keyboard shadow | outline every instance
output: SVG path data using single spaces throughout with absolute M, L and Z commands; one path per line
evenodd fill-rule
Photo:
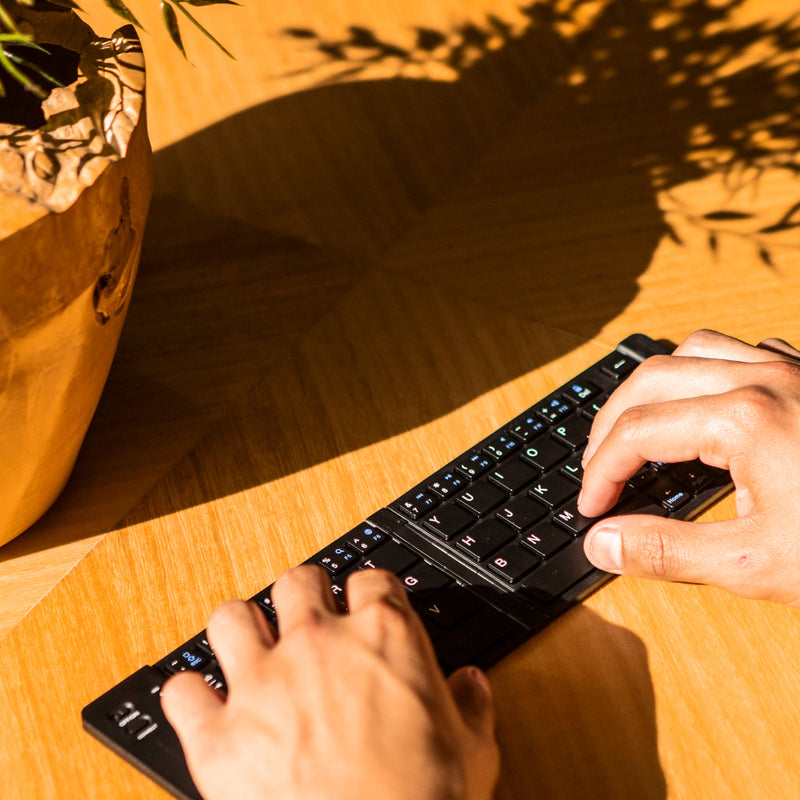
M 459 77 L 451 82 L 399 78 L 323 84 L 243 111 L 155 153 L 156 194 L 134 298 L 112 374 L 69 486 L 50 514 L 2 554 L 8 558 L 106 531 L 195 444 L 211 421 L 234 409 L 221 427 L 242 426 L 267 449 L 295 434 L 260 419 L 264 407 L 302 405 L 307 399 L 303 347 L 313 350 L 312 367 L 331 366 L 314 386 L 334 433 L 246 468 L 212 469 L 189 490 L 137 506 L 125 524 L 263 484 L 424 424 L 564 354 L 602 331 L 637 296 L 638 282 L 665 236 L 675 235 L 659 207 L 658 192 L 717 170 L 762 166 L 777 156 L 757 144 L 757 129 L 790 144 L 800 139 L 796 97 L 775 90 L 788 78 L 772 54 L 736 73 L 714 72 L 731 55 L 768 40 L 776 51 L 796 50 L 799 36 L 789 24 L 725 26 L 739 1 L 641 4 L 610 0 L 579 36 L 563 34 L 565 20 L 542 3 L 525 9 L 530 24 L 519 37 L 487 18 L 488 39 L 474 26 L 455 31 L 479 56 L 469 62 L 462 47 L 434 57 L 432 31 L 421 32 L 418 58 L 438 58 Z M 536 348 L 518 339 L 537 322 L 569 331 Z M 337 49 L 308 32 L 285 32 L 317 47 L 323 62 Z M 237 464 L 235 445 L 228 451 L 216 433 L 212 457 Z M 362 30 L 353 28 L 338 50 L 357 53 Z M 696 221 L 711 246 L 717 239 L 714 217 Z M 342 66 L 354 78 L 367 60 L 349 54 Z M 354 387 L 365 387 L 366 409 L 354 404 Z M 727 154 L 725 162 L 701 154 L 714 147 Z M 670 26 L 653 23 L 666 12 L 677 15 Z M 391 391 L 370 385 L 383 374 Z M 353 355 L 369 340 L 370 358 Z M 273 385 L 281 385 L 286 399 L 275 399 Z M 372 53 L 381 32 L 371 32 Z M 296 424 L 288 410 L 281 424 Z M 499 336 L 518 338 L 509 348 Z
M 502 755 L 501 777 L 495 800 L 518 800 L 523 797 L 534 797 L 538 800 L 577 800 L 581 798 L 636 798 L 640 800 L 661 800 L 667 796 L 666 780 L 659 760 L 654 687 L 650 675 L 647 649 L 642 639 L 630 630 L 607 621 L 585 606 L 577 607 L 505 659 L 489 673 L 497 707 L 497 726 Z M 504 773 L 515 776 L 513 785 L 503 780 Z

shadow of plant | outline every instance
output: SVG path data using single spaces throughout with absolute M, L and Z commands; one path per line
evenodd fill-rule
M 655 191 L 665 192 L 665 229 L 678 245 L 684 242 L 669 219 L 679 218 L 704 232 L 709 249 L 716 252 L 722 236 L 744 237 L 752 242 L 762 263 L 774 268 L 774 249 L 796 245 L 778 241 L 774 235 L 800 227 L 800 201 L 794 202 L 770 221 L 748 210 L 744 190 L 757 190 L 759 180 L 768 170 L 785 170 L 800 175 L 800 99 L 798 53 L 800 46 L 800 14 L 779 22 L 758 22 L 736 28 L 731 18 L 745 0 L 723 2 L 658 0 L 606 2 L 591 24 L 580 29 L 579 18 L 591 0 L 550 0 L 529 5 L 520 10 L 527 21 L 523 31 L 490 14 L 482 26 L 469 22 L 446 31 L 416 27 L 412 46 L 401 46 L 364 27 L 351 26 L 343 38 L 329 39 L 309 28 L 288 28 L 283 34 L 312 48 L 321 57 L 318 63 L 294 74 L 326 71 L 319 85 L 355 79 L 376 63 L 395 64 L 397 77 L 424 78 L 433 73 L 454 78 L 495 51 L 523 41 L 531 30 L 548 31 L 582 58 L 559 79 L 572 89 L 575 104 L 592 105 L 620 80 L 622 72 L 635 72 L 645 104 L 648 95 L 659 98 L 661 115 L 670 117 L 663 137 L 652 137 L 654 125 L 647 130 L 646 152 L 631 151 L 630 168 L 647 171 Z M 668 192 L 673 186 L 714 174 L 720 176 L 727 195 L 720 206 L 700 212 Z

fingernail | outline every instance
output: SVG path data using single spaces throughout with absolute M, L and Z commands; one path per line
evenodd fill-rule
M 596 567 L 611 573 L 622 573 L 622 542 L 621 531 L 614 524 L 601 524 L 595 528 L 587 535 L 586 548 L 586 553 L 588 557 Z

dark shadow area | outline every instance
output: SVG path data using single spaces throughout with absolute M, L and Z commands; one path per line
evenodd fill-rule
M 559 355 L 530 348 L 486 364 L 473 327 L 504 311 L 559 326 L 568 313 L 571 330 L 588 339 L 627 306 L 662 237 L 671 232 L 656 202 L 656 192 L 720 170 L 730 173 L 731 207 L 717 209 L 704 220 L 711 247 L 722 236 L 726 215 L 747 213 L 739 203 L 742 184 L 763 169 L 781 167 L 797 171 L 794 148 L 800 139 L 797 92 L 790 55 L 800 47 L 800 30 L 787 23 L 730 27 L 729 19 L 741 1 L 719 2 L 609 2 L 584 31 L 571 40 L 560 32 L 571 19 L 540 3 L 526 9 L 531 24 L 517 37 L 491 19 L 483 36 L 474 26 L 443 32 L 419 31 L 417 53 L 398 53 L 376 33 L 354 28 L 343 42 L 326 42 L 311 31 L 288 31 L 303 46 L 317 49 L 321 64 L 334 60 L 350 76 L 374 59 L 395 59 L 421 62 L 428 53 L 459 73 L 454 83 L 401 79 L 325 85 L 245 111 L 156 154 L 158 185 L 180 185 L 184 175 L 193 202 L 207 215 L 223 214 L 231 194 L 187 175 L 186 153 L 248 153 L 262 150 L 266 166 L 253 188 L 236 168 L 231 179 L 241 180 L 240 205 L 231 211 L 253 223 L 248 236 L 260 225 L 284 232 L 302 239 L 301 215 L 312 231 L 306 239 L 346 265 L 335 267 L 353 278 L 353 263 L 392 271 L 405 289 L 374 284 L 363 290 L 361 320 L 391 318 L 402 343 L 387 338 L 369 370 L 350 351 L 371 336 L 369 325 L 332 335 L 318 361 L 336 364 L 336 380 L 364 387 L 379 364 L 394 364 L 393 374 L 406 376 L 372 414 L 353 413 L 354 398 L 345 391 L 336 403 L 337 388 L 315 376 L 335 433 L 308 443 L 305 457 L 279 467 L 236 469 L 202 488 L 202 501 L 264 482 L 419 425 Z M 486 319 L 463 322 L 478 310 L 452 315 L 451 345 L 432 355 L 431 350 L 444 336 L 416 291 L 444 305 L 448 296 L 481 303 Z M 157 248 L 188 241 L 184 229 L 166 230 Z M 754 249 L 767 251 L 769 231 L 754 233 Z M 143 262 L 142 281 L 157 280 L 148 269 L 152 242 Z M 281 439 L 271 423 L 262 447 Z M 425 391 L 439 369 L 438 391 Z M 314 129 L 314 148 L 303 139 L 310 126 Z M 405 167 L 399 175 L 386 151 Z M 233 485 L 232 474 L 252 483 Z M 424 358 L 437 365 L 428 376 Z M 305 402 L 304 386 L 295 400 Z M 310 328 L 305 318 L 296 330 Z
M 579 34 L 566 34 L 585 4 L 577 0 L 564 12 L 539 2 L 524 10 L 530 24 L 518 35 L 497 19 L 443 31 L 419 29 L 414 49 L 397 47 L 376 32 L 354 27 L 342 41 L 328 41 L 309 28 L 284 33 L 318 56 L 319 86 L 244 111 L 156 153 L 156 195 L 131 311 L 111 378 L 77 468 L 90 472 L 80 493 L 90 504 L 102 471 L 104 487 L 139 473 L 143 490 L 185 453 L 187 443 L 239 396 L 235 414 L 216 425 L 209 440 L 174 472 L 183 489 L 139 504 L 125 524 L 268 482 L 423 424 L 565 353 L 623 311 L 664 235 L 678 238 L 657 204 L 657 192 L 716 172 L 730 184 L 729 203 L 699 216 L 684 208 L 715 250 L 729 222 L 748 218 L 745 192 L 765 169 L 799 170 L 800 104 L 795 63 L 800 30 L 793 22 L 731 26 L 730 18 L 742 1 L 610 0 Z M 776 261 L 771 236 L 797 226 L 797 206 L 790 206 L 768 226 L 751 232 L 758 270 Z M 572 333 L 531 347 L 526 320 L 563 328 L 566 313 Z M 397 63 L 397 79 L 336 82 L 378 62 Z M 434 64 L 458 76 L 451 82 L 404 78 L 408 70 Z M 153 387 L 151 404 L 125 404 L 144 386 Z M 239 452 L 243 424 L 259 454 Z M 184 365 L 199 358 L 206 361 L 202 375 Z M 110 445 L 124 424 L 126 446 Z
M 48 44 L 46 51 L 29 48 L 18 48 L 14 54 L 28 64 L 28 77 L 35 81 L 42 81 L 40 70 L 43 71 L 61 85 L 67 86 L 77 79 L 79 54 L 55 44 Z M 2 84 L 5 91 L 5 96 L 0 97 L 0 119 L 10 124 L 21 125 L 34 130 L 44 125 L 45 120 L 41 107 L 42 99 L 6 74 L 1 74 Z M 51 86 L 50 81 L 44 80 L 47 86 Z
M 574 609 L 506 659 L 489 673 L 497 706 L 498 732 L 503 762 L 496 800 L 518 800 L 530 797 L 539 800 L 573 800 L 577 798 L 661 800 L 667 796 L 667 788 L 658 753 L 655 699 L 645 643 L 635 634 L 625 628 L 606 621 L 585 606 Z M 502 780 L 505 773 L 514 776 L 514 783 Z

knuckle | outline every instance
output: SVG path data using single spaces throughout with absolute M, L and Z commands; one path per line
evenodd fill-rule
M 636 545 L 636 559 L 643 570 L 654 577 L 663 579 L 673 573 L 678 564 L 679 560 L 674 553 L 662 532 L 657 529 L 648 529 L 643 532 Z M 626 547 L 623 543 L 623 553 Z
M 736 418 L 736 424 L 748 431 L 754 424 L 762 425 L 768 422 L 781 412 L 783 404 L 776 392 L 769 386 L 762 384 L 752 384 L 732 390 L 733 408 Z
M 787 360 L 770 361 L 764 365 L 763 364 L 768 383 L 781 386 L 797 384 L 800 383 L 800 364 L 796 362 Z
M 658 354 L 649 357 L 642 362 L 634 371 L 626 383 L 635 387 L 646 385 L 653 380 L 653 375 L 661 372 L 670 367 L 673 362 L 672 356 L 663 354 Z
M 309 608 L 291 631 L 288 638 L 294 639 L 296 645 L 303 649 L 312 650 L 318 649 L 327 636 L 328 628 L 323 612 L 315 608 Z
M 398 599 L 387 597 L 381 597 L 362 609 L 366 624 L 376 631 L 388 636 L 393 636 L 403 632 L 409 627 L 409 614 Z
M 714 330 L 702 328 L 690 333 L 678 347 L 675 352 L 681 355 L 699 355 L 707 353 L 714 344 L 727 337 Z
M 619 435 L 624 442 L 629 443 L 634 442 L 639 439 L 642 429 L 646 424 L 648 417 L 648 411 L 646 406 L 642 405 L 635 405 L 629 407 L 622 412 L 617 420 L 617 424 Z
M 244 601 L 239 599 L 233 599 L 225 602 L 214 609 L 209 619 L 208 627 L 213 628 L 225 627 L 235 620 L 241 619 L 249 616 L 249 612 Z

